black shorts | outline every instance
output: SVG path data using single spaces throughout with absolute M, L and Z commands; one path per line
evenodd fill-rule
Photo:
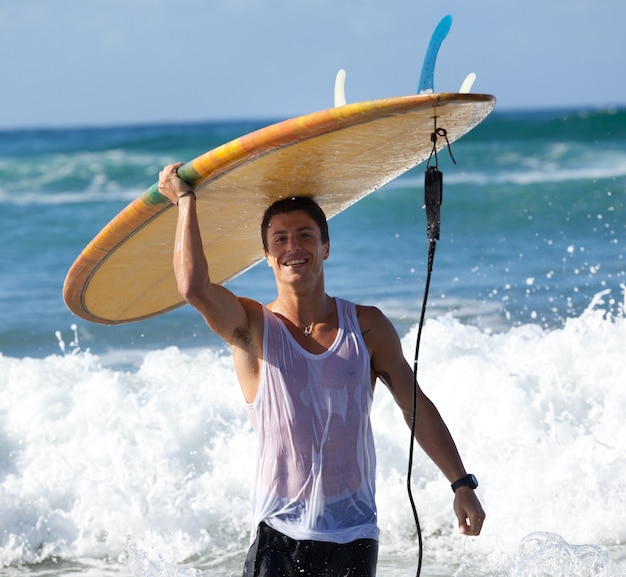
M 271 528 L 262 522 L 258 528 L 256 539 L 250 548 L 244 566 L 243 577 L 375 577 L 378 551 L 378 542 L 373 539 L 361 539 L 345 544 L 308 540 L 294 540 Z

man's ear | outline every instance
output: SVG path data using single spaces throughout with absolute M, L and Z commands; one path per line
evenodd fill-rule
M 324 257 L 324 261 L 325 260 L 329 258 L 330 250 L 330 241 L 327 241 L 326 245 L 326 249 Z

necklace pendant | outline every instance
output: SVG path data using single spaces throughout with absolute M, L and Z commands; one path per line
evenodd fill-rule
M 312 323 L 311 325 L 305 326 L 304 327 L 304 335 L 307 337 L 311 335 L 312 333 Z

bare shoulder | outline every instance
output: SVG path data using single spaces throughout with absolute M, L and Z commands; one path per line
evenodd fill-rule
M 245 297 L 237 296 L 238 300 L 247 312 L 252 315 L 262 315 L 263 305 L 256 300 Z
M 379 308 L 372 306 L 357 305 L 357 313 L 362 333 L 364 337 L 387 336 L 388 338 L 390 332 L 396 336 L 395 329 L 389 320 Z
M 404 357 L 399 336 L 392 323 L 377 307 L 367 306 L 359 306 L 357 309 L 361 331 L 371 359 L 371 367 L 374 375 L 382 380 L 391 389 L 395 380 L 399 381 L 406 378 L 408 366 Z
M 230 346 L 246 350 L 256 347 L 262 337 L 263 321 L 262 305 L 254 300 L 237 296 L 221 285 L 211 285 L 211 292 L 206 294 L 206 298 L 197 299 L 193 302 L 189 301 L 202 315 L 210 328 Z
M 399 338 L 394 326 L 382 311 L 376 307 L 357 305 L 357 313 L 362 335 L 372 359 L 376 357 L 380 358 L 381 353 L 397 350 L 399 346 Z

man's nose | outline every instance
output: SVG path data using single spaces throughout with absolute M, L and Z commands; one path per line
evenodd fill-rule
M 297 235 L 293 234 L 288 235 L 288 248 L 293 249 L 298 248 L 299 246 L 299 241 Z

